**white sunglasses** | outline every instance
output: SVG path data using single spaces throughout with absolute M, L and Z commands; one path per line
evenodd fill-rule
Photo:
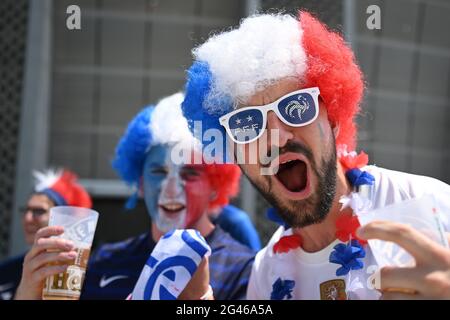
M 267 115 L 268 111 L 273 111 L 284 124 L 294 127 L 300 127 L 305 126 L 311 123 L 318 117 L 319 109 L 318 97 L 320 93 L 318 86 L 295 91 L 283 96 L 275 101 L 269 104 L 261 106 L 251 106 L 238 109 L 222 116 L 219 119 L 220 124 L 225 128 L 228 134 L 235 143 L 240 144 L 250 143 L 258 139 L 263 134 L 267 124 Z

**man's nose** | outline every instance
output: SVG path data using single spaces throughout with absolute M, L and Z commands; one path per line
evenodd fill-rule
M 175 176 L 169 176 L 165 185 L 164 188 L 163 192 L 164 192 L 166 197 L 173 198 L 177 197 L 180 193 L 182 190 L 179 179 Z
M 294 136 L 291 130 L 294 129 L 293 128 L 283 123 L 273 111 L 269 111 L 267 115 L 267 134 L 268 142 L 271 147 L 276 147 L 281 148 L 285 146 L 289 140 L 293 139 Z M 278 134 L 278 138 L 274 137 L 273 139 L 272 136 L 274 134 Z

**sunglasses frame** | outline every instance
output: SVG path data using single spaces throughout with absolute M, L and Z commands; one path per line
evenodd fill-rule
M 318 87 L 311 87 L 298 90 L 291 92 L 281 97 L 275 101 L 271 103 L 265 105 L 257 106 L 250 106 L 237 109 L 220 117 L 219 120 L 220 124 L 224 127 L 228 135 L 231 137 L 232 141 L 238 144 L 247 144 L 257 140 L 262 136 L 266 128 L 267 124 L 267 113 L 272 110 L 282 122 L 287 125 L 293 127 L 300 127 L 308 125 L 316 120 L 319 114 L 319 99 L 320 91 Z M 278 108 L 278 104 L 283 100 L 291 96 L 296 95 L 303 93 L 307 93 L 311 95 L 315 104 L 316 109 L 316 113 L 312 119 L 304 123 L 298 124 L 293 124 L 287 121 L 281 114 Z M 261 129 L 259 134 L 255 137 L 247 141 L 240 141 L 236 140 L 230 129 L 229 124 L 229 119 L 236 114 L 251 109 L 256 109 L 262 113 L 262 117 L 263 125 Z

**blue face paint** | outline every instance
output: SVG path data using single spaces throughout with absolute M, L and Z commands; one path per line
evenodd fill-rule
M 158 145 L 151 147 L 144 162 L 143 179 L 144 197 L 147 209 L 153 222 L 155 222 L 159 230 L 166 232 L 172 229 L 179 228 L 185 228 L 187 210 L 186 199 L 185 184 L 180 175 L 181 166 L 173 163 L 170 158 L 172 147 L 167 145 Z

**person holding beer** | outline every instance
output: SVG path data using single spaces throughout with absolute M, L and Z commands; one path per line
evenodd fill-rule
M 144 109 L 132 120 L 117 147 L 113 166 L 123 180 L 135 188 L 135 193 L 126 204 L 126 208 L 134 208 L 140 192 L 143 196 L 147 209 L 152 221 L 148 232 L 122 242 L 103 245 L 93 253 L 87 268 L 86 276 L 80 299 L 125 299 L 132 292 L 144 266 L 159 239 L 168 231 L 174 229 L 196 229 L 206 240 L 213 253 L 199 265 L 196 274 L 180 296 L 181 299 L 200 299 L 212 291 L 207 298 L 224 299 L 244 299 L 255 252 L 247 246 L 240 243 L 210 220 L 211 212 L 226 209 L 242 213 L 238 208 L 228 205 L 229 199 L 237 194 L 241 170 L 236 165 L 226 164 L 206 164 L 201 155 L 199 163 L 191 161 L 199 155 L 195 140 L 188 128 L 186 120 L 182 115 L 180 104 L 183 100 L 183 94 L 178 93 L 161 100 L 156 106 L 150 106 Z M 44 244 L 36 245 L 33 255 L 45 245 L 59 250 L 60 254 L 54 254 L 50 257 L 42 257 L 38 260 L 65 259 L 71 252 L 70 244 L 46 238 L 62 231 L 56 227 L 50 227 L 39 230 L 39 237 Z M 42 287 L 36 285 L 44 278 L 39 275 L 30 274 L 31 279 L 21 282 L 34 294 L 25 297 L 31 299 L 40 299 Z M 180 154 L 188 155 L 184 160 L 174 159 Z
M 184 299 L 199 299 L 207 293 L 210 284 L 215 300 L 244 299 L 255 251 L 240 243 L 222 229 L 220 225 L 214 225 L 210 219 L 211 212 L 229 210 L 242 213 L 238 208 L 228 205 L 229 199 L 237 194 L 241 170 L 234 164 L 206 164 L 197 148 L 196 141 L 189 130 L 186 119 L 182 116 L 181 103 L 184 97 L 180 92 L 161 100 L 155 107 L 151 106 L 144 109 L 131 121 L 125 133 L 118 144 L 113 166 L 123 180 L 134 187 L 136 191 L 142 193 L 147 209 L 152 221 L 149 231 L 137 237 L 118 243 L 103 245 L 92 257 L 89 264 L 81 299 L 125 299 L 132 291 L 150 255 L 159 239 L 171 229 L 196 229 L 206 240 L 212 251 L 211 256 L 200 264 L 193 281 L 178 298 Z M 133 207 L 137 194 L 127 203 L 127 207 Z M 185 155 L 183 159 L 178 158 L 180 154 Z M 198 162 L 190 161 L 197 158 Z
M 54 261 L 56 256 L 58 261 L 67 261 L 73 258 L 73 253 L 68 252 L 63 254 L 51 253 L 53 254 L 46 253 L 46 249 L 56 249 L 65 243 L 51 239 L 41 239 L 52 235 L 56 235 L 62 233 L 61 228 L 53 228 L 48 229 L 44 232 L 38 230 L 48 225 L 49 217 L 49 212 L 52 207 L 69 205 L 88 208 L 92 208 L 92 201 L 90 196 L 87 192 L 77 181 L 77 176 L 72 172 L 68 170 L 49 170 L 42 172 L 35 171 L 33 174 L 36 181 L 33 193 L 30 196 L 26 206 L 20 210 L 23 212 L 22 224 L 26 242 L 29 245 L 34 247 L 29 252 L 10 259 L 0 265 L 0 300 L 8 300 L 13 298 L 16 291 L 22 278 L 23 282 L 32 283 L 36 283 L 38 288 L 36 292 L 42 293 L 42 282 L 47 275 L 59 272 L 65 266 L 55 267 L 50 267 L 46 265 L 46 261 Z M 25 268 L 21 269 L 24 264 Z M 18 292 L 19 297 L 22 295 Z

